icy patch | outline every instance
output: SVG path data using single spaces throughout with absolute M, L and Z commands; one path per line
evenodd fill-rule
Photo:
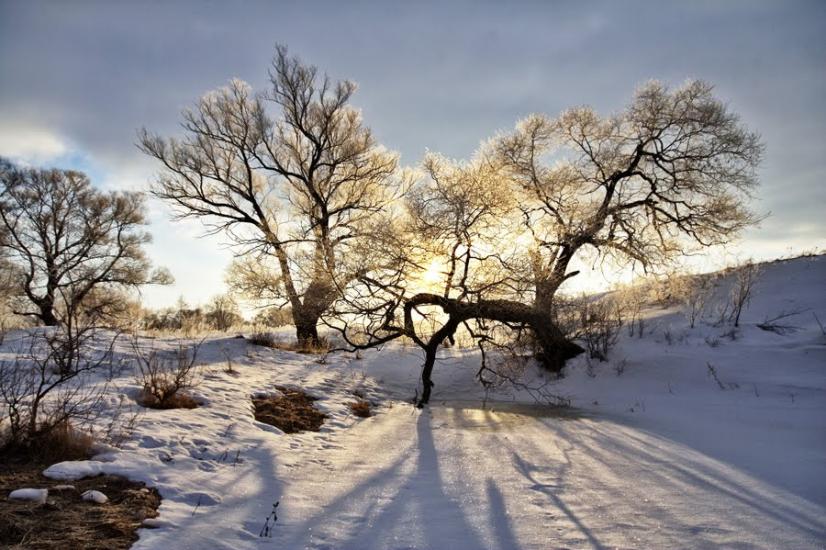
M 13 491 L 9 494 L 9 500 L 15 500 L 32 501 L 41 504 L 45 503 L 48 496 L 48 490 L 46 489 L 23 488 Z

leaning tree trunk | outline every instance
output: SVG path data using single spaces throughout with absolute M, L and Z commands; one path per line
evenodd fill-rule
M 422 373 L 423 392 L 416 405 L 422 408 L 429 400 L 433 384 L 431 377 L 438 348 L 444 341 L 452 337 L 460 324 L 469 319 L 484 319 L 507 323 L 520 323 L 528 325 L 534 333 L 540 349 L 536 356 L 541 365 L 553 372 L 559 373 L 567 360 L 577 356 L 585 350 L 567 338 L 553 321 L 550 311 L 540 310 L 534 306 L 506 300 L 483 300 L 476 302 L 465 302 L 428 293 L 420 293 L 408 300 L 404 306 L 405 332 L 425 350 L 425 362 Z M 412 316 L 413 308 L 422 305 L 439 306 L 448 316 L 448 321 L 425 342 L 417 338 Z
M 549 320 L 544 321 L 540 319 L 530 324 L 533 331 L 539 348 L 535 357 L 542 366 L 553 373 L 559 374 L 568 360 L 573 358 L 584 352 L 583 348 L 570 340 Z
M 423 392 L 416 404 L 418 408 L 423 408 L 429 401 L 432 389 L 434 385 L 432 381 L 432 372 L 435 364 L 436 356 L 439 347 L 445 339 L 451 339 L 455 333 L 461 321 L 451 316 L 444 326 L 431 336 L 425 347 L 425 361 L 422 372 L 422 376 Z

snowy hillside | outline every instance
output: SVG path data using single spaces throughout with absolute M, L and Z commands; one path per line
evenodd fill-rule
M 408 404 L 417 386 L 421 357 L 417 349 L 391 345 L 358 358 L 346 355 L 310 356 L 255 346 L 240 338 L 211 338 L 201 346 L 202 382 L 192 394 L 202 405 L 192 410 L 146 410 L 131 440 L 120 449 L 107 449 L 91 461 L 61 463 L 46 470 L 50 478 L 69 479 L 102 472 L 120 474 L 158 488 L 163 499 L 158 519 L 148 520 L 134 548 L 286 548 L 348 549 L 459 548 L 821 548 L 826 542 L 826 339 L 815 317 L 826 323 L 826 255 L 766 264 L 737 331 L 702 321 L 692 330 L 678 309 L 648 308 L 643 338 L 623 333 L 607 362 L 572 361 L 563 379 L 548 381 L 547 391 L 570 400 L 571 408 L 555 409 L 538 405 L 528 392 L 505 388 L 486 396 L 475 380 L 479 359 L 476 350 L 443 349 L 435 369 L 432 405 L 421 411 Z M 320 399 L 315 405 L 330 416 L 319 431 L 289 435 L 253 419 L 251 396 L 274 391 L 274 385 L 299 386 Z M 110 400 L 115 405 L 121 393 L 132 400 L 140 389 L 129 370 L 116 380 Z M 359 420 L 348 407 L 356 390 L 376 405 L 374 417 Z M 755 326 L 768 319 L 791 311 L 781 335 Z M 23 333 L 8 335 L 1 356 L 10 358 Z M 277 518 L 269 536 L 262 529 L 276 501 Z M 153 341 L 155 348 L 174 348 L 175 340 Z M 125 341 L 118 350 L 126 357 L 131 350 Z M 529 384 L 543 382 L 536 373 Z M 225 371 L 229 359 L 235 372 Z

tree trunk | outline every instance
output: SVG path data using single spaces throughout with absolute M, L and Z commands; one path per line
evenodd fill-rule
M 49 303 L 42 303 L 37 305 L 40 310 L 40 314 L 38 316 L 44 325 L 50 327 L 59 325 L 59 321 L 54 313 L 54 308 L 53 304 Z
M 296 335 L 299 345 L 309 347 L 318 346 L 319 344 L 318 330 L 317 329 L 318 317 L 313 318 L 310 316 L 303 316 L 294 321 L 296 329 Z
M 436 352 L 438 348 L 438 344 L 436 345 L 429 345 L 425 351 L 425 361 L 422 374 L 423 393 L 415 405 L 419 408 L 423 408 L 429 401 L 431 391 L 434 385 L 431 379 L 436 357 Z
M 554 373 L 559 374 L 565 365 L 566 361 L 575 357 L 585 351 L 582 347 L 566 338 L 558 328 L 549 321 L 547 322 L 535 322 L 531 324 L 540 349 L 536 354 L 536 358 L 544 368 Z
M 431 378 L 438 349 L 445 339 L 451 339 L 454 335 L 461 321 L 453 316 L 450 316 L 447 322 L 435 333 L 430 337 L 425 348 L 425 362 L 423 368 L 422 375 L 423 391 L 422 395 L 416 404 L 418 408 L 423 408 L 429 401 L 432 389 L 434 385 Z

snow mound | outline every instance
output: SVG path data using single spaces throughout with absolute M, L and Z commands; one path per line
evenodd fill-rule
M 88 490 L 81 495 L 81 498 L 85 501 L 93 502 L 97 504 L 103 504 L 107 503 L 109 499 L 106 495 L 99 491 L 95 490 Z
M 9 495 L 9 499 L 12 500 L 33 501 L 41 504 L 45 503 L 48 496 L 48 490 L 46 489 L 23 488 L 23 489 L 14 490 Z
M 51 479 L 70 481 L 99 475 L 103 473 L 103 463 L 95 461 L 66 461 L 51 466 L 44 471 L 43 475 Z

